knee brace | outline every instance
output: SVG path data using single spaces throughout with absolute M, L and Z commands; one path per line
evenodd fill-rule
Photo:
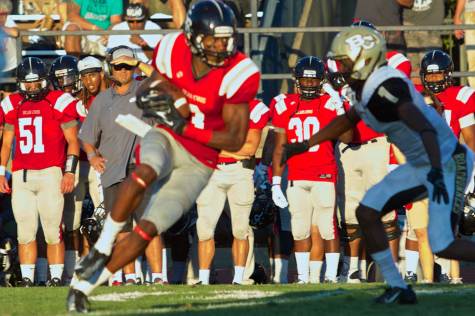
M 401 232 L 397 223 L 397 220 L 393 220 L 388 222 L 383 222 L 383 225 L 386 232 L 387 237 L 389 241 L 394 240 L 400 237 L 401 233 Z
M 343 239 L 348 242 L 351 242 L 355 240 L 360 239 L 362 238 L 362 234 L 361 230 L 360 225 L 356 224 L 343 224 L 342 227 L 342 239 Z

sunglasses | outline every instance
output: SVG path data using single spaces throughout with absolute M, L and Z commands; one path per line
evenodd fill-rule
M 135 67 L 130 65 L 124 64 L 118 64 L 116 65 L 112 65 L 113 69 L 117 71 L 124 69 L 129 71 L 135 69 Z
M 137 24 L 144 23 L 145 21 L 145 19 L 141 19 L 143 20 L 128 20 L 126 21 L 130 24 Z

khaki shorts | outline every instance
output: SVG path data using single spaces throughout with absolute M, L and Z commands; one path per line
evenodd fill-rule
M 100 181 L 96 172 L 90 165 L 88 161 L 84 161 L 80 160 L 78 164 L 75 177 L 75 188 L 73 192 L 64 195 L 64 205 L 63 222 L 65 226 L 65 231 L 68 232 L 79 229 L 81 220 L 82 208 L 86 194 L 88 191 L 95 207 L 97 207 L 102 202 L 100 197 L 99 188 L 99 181 Z
M 200 195 L 197 201 L 198 218 L 196 227 L 199 240 L 209 240 L 213 238 L 215 229 L 227 199 L 229 203 L 233 237 L 240 240 L 247 239 L 249 232 L 249 217 L 254 199 L 254 193 L 253 170 L 249 169 L 243 167 L 241 161 L 234 164 L 219 165 L 217 170 L 214 171 L 208 183 Z
M 335 209 L 336 205 L 335 184 L 330 182 L 308 181 L 290 181 L 287 190 L 287 196 L 289 204 L 289 209 L 291 217 L 291 223 L 292 233 L 295 240 L 303 240 L 310 237 L 311 230 L 311 226 L 318 226 L 321 235 L 323 239 L 328 240 L 336 239 L 336 226 Z
M 38 228 L 38 218 L 40 219 L 47 244 L 56 244 L 60 242 L 62 233 L 61 226 L 64 201 L 63 195 L 60 188 L 62 177 L 62 170 L 58 167 L 51 167 L 39 170 L 18 170 L 12 173 L 12 206 L 18 232 L 18 243 L 25 244 L 35 241 Z
M 213 170 L 200 162 L 186 150 L 167 132 L 161 129 L 153 128 L 142 138 L 140 152 L 141 164 L 146 164 L 155 170 L 158 176 L 157 180 L 158 182 L 152 193 L 151 199 L 146 208 L 142 219 L 146 220 L 154 224 L 157 230 L 158 234 L 165 232 L 182 217 L 185 213 L 189 211 L 208 182 L 212 174 Z
M 388 172 L 389 156 L 389 144 L 385 137 L 378 137 L 372 142 L 356 147 L 350 148 L 346 144 L 340 143 L 339 148 L 339 154 L 341 165 L 339 169 L 338 186 L 338 204 L 340 221 L 346 224 L 350 224 L 354 225 L 358 224 L 356 216 L 356 209 L 362 200 L 367 190 L 382 180 Z M 395 212 L 391 212 L 383 216 L 383 221 L 390 221 L 395 219 Z

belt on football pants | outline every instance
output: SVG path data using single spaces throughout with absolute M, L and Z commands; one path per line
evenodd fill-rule
M 358 149 L 363 145 L 364 145 L 371 143 L 375 143 L 379 141 L 377 139 L 373 139 L 368 141 L 360 143 L 350 143 L 342 149 L 342 153 L 349 149 Z
M 255 157 L 252 157 L 248 159 L 239 160 L 231 162 L 219 162 L 218 165 L 230 165 L 240 163 L 242 163 L 243 168 L 254 170 L 256 165 L 256 161 Z

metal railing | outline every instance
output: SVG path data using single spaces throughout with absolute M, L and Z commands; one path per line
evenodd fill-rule
M 248 55 L 263 54 L 266 52 L 255 50 L 256 41 L 252 40 L 253 35 L 257 35 L 275 37 L 279 37 L 283 34 L 310 33 L 337 33 L 344 30 L 349 29 L 349 27 L 333 26 L 324 26 L 320 27 L 276 27 L 260 28 L 256 27 L 250 28 L 239 28 L 238 33 L 243 34 L 244 42 L 244 50 Z M 16 40 L 18 61 L 22 58 L 24 53 L 23 46 L 22 37 L 27 36 L 44 36 L 42 37 L 73 35 L 79 36 L 96 35 L 128 35 L 139 34 L 143 35 L 148 34 L 165 34 L 177 31 L 173 29 L 162 29 L 158 30 L 116 30 L 110 31 L 106 30 L 102 31 L 29 31 L 21 30 Z M 438 25 L 416 26 L 382 26 L 377 29 L 382 32 L 387 31 L 434 31 L 443 34 L 450 34 L 455 30 L 475 30 L 475 24 L 467 25 Z M 291 79 L 291 74 L 287 73 L 268 73 L 262 75 L 262 80 L 282 80 Z M 468 77 L 475 76 L 475 71 L 470 72 L 466 71 L 453 72 L 454 77 Z M 11 77 L 7 78 L 0 78 L 0 83 L 10 83 L 15 82 L 16 78 Z

